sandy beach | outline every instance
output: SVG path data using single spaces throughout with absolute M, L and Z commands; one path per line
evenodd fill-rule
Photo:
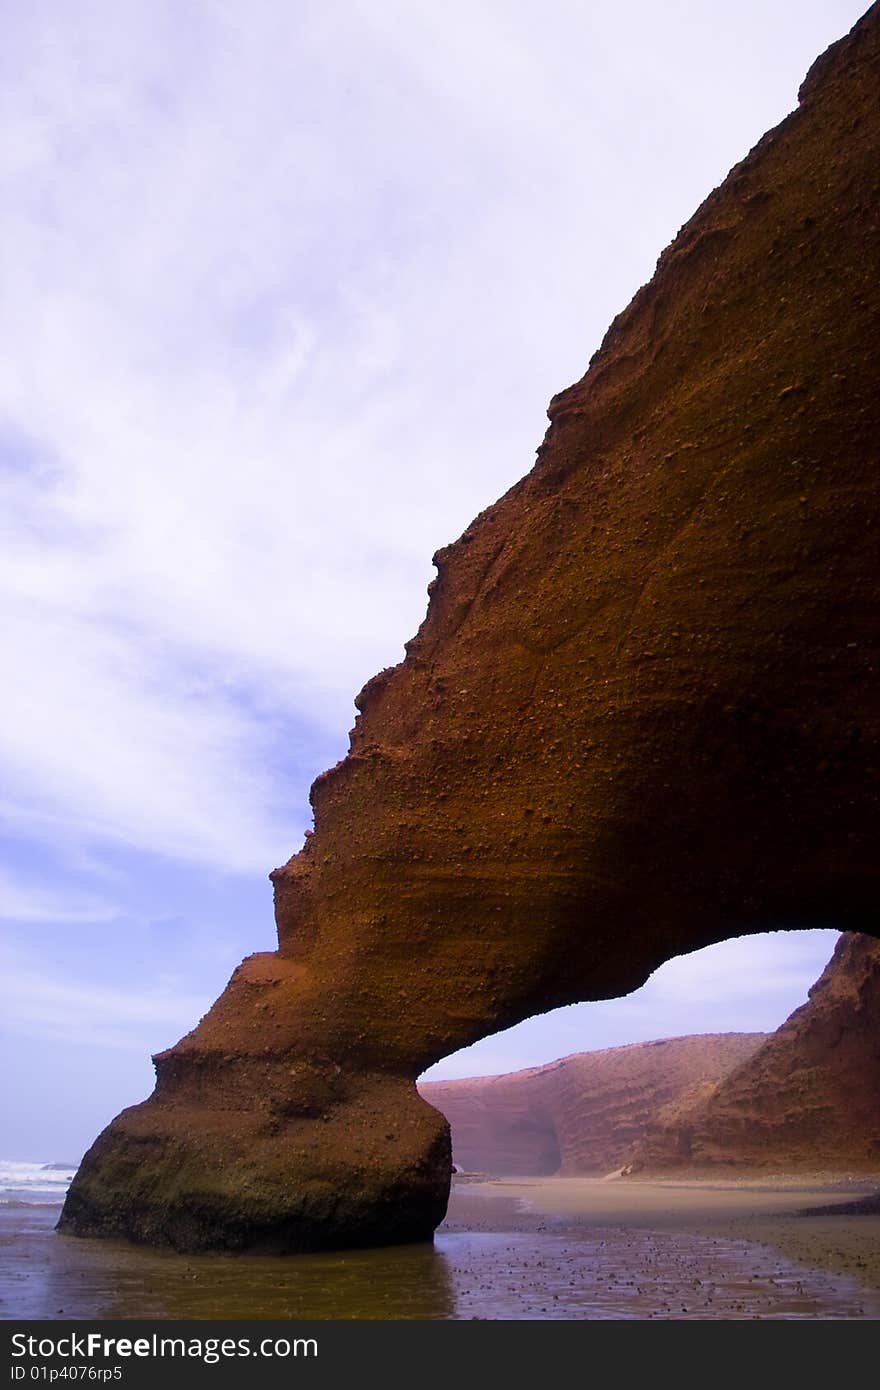
M 0 1317 L 10 1318 L 140 1318 L 607 1319 L 880 1319 L 880 1212 L 854 1210 L 878 1189 L 868 1180 L 662 1181 L 539 1178 L 458 1180 L 454 1182 L 449 1211 L 432 1244 L 280 1257 L 212 1254 L 191 1257 L 114 1241 L 79 1239 L 54 1232 L 59 1206 L 21 1203 L 0 1207 Z
M 880 1174 L 875 1178 L 833 1176 L 663 1180 L 572 1178 L 460 1179 L 455 1182 L 447 1219 L 441 1230 L 580 1231 L 585 1229 L 648 1230 L 659 1232 L 688 1232 L 716 1239 L 750 1242 L 774 1249 L 804 1265 L 850 1275 L 869 1288 L 880 1291 L 880 1209 L 876 1200 L 880 1185 Z

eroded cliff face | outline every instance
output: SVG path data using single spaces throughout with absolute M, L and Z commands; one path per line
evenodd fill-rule
M 877 6 L 810 71 L 798 109 L 737 165 L 660 258 L 654 278 L 613 323 L 585 378 L 550 402 L 551 424 L 532 471 L 439 556 L 427 617 L 402 663 L 365 686 L 348 757 L 314 784 L 315 836 L 274 876 L 279 952 L 248 958 L 198 1028 L 158 1059 L 154 1097 L 122 1113 L 91 1148 L 69 1193 L 61 1226 L 83 1234 L 116 1234 L 188 1248 L 247 1245 L 286 1249 L 427 1238 L 444 1212 L 451 1166 L 447 1123 L 415 1093 L 414 1079 L 432 1062 L 481 1036 L 555 1005 L 632 991 L 668 956 L 736 934 L 794 925 L 877 931 L 876 616 L 878 245 L 880 14 Z
M 666 1039 L 568 1056 L 543 1066 L 504 1075 L 419 1083 L 419 1093 L 446 1117 L 451 1127 L 453 1160 L 464 1169 L 498 1175 L 605 1174 L 623 1166 L 663 1105 L 714 1087 L 755 1052 L 768 1035 L 731 1033 Z
M 730 1167 L 784 1171 L 880 1171 L 880 942 L 864 935 L 844 934 L 806 1002 L 753 1055 L 701 1099 L 674 1101 L 662 1112 L 633 1151 L 633 1168 L 639 1171 L 686 1167 Z

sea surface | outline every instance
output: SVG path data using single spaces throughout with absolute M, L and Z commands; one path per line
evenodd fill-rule
M 760 1244 L 681 1231 L 597 1228 L 570 1231 L 440 1231 L 432 1243 L 383 1249 L 276 1257 L 215 1254 L 192 1256 L 131 1246 L 123 1242 L 80 1239 L 54 1231 L 66 1187 L 74 1171 L 70 1165 L 0 1164 L 0 1316 L 7 1319 L 165 1318 L 380 1319 L 764 1319 L 787 1320 L 880 1318 L 880 1298 L 848 1276 L 805 1267 Z
M 10 1161 L 0 1159 L 0 1207 L 23 1204 L 30 1205 L 61 1205 L 77 1168 L 77 1163 L 52 1162 L 42 1163 Z

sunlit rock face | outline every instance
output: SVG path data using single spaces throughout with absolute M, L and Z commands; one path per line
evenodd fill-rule
M 185 1248 L 244 1246 L 287 1249 L 428 1238 L 444 1210 L 451 1166 L 447 1122 L 416 1094 L 414 1079 L 433 1062 L 480 1037 L 555 1005 L 628 993 L 669 956 L 734 935 L 787 926 L 877 931 L 877 601 L 877 364 L 880 15 L 875 5 L 850 35 L 813 65 L 798 109 L 736 166 L 660 258 L 655 276 L 611 326 L 585 377 L 550 402 L 551 424 L 533 470 L 439 555 L 427 616 L 404 661 L 365 686 L 348 757 L 314 784 L 315 835 L 274 875 L 279 951 L 249 958 L 197 1028 L 158 1060 L 154 1097 L 122 1113 L 96 1141 L 70 1190 L 61 1226 L 76 1233 L 118 1235 Z
M 880 1171 L 880 941 L 863 935 L 845 934 L 807 1000 L 753 1055 L 702 1098 L 683 1097 L 661 1111 L 633 1152 L 635 1171 L 688 1167 L 725 1167 L 787 1171 Z
M 767 1035 L 729 1033 L 658 1040 L 573 1055 L 542 1066 L 505 1075 L 419 1083 L 419 1092 L 450 1122 L 454 1163 L 463 1170 L 497 1175 L 606 1174 L 624 1166 L 663 1106 L 713 1090 L 723 1077 L 742 1064 L 765 1042 Z

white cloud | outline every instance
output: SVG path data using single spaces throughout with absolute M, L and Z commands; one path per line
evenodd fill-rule
M 278 767 L 286 717 L 342 747 L 355 691 L 377 669 L 396 660 L 423 617 L 431 555 L 530 466 L 550 394 L 580 374 L 611 317 L 649 273 L 663 244 L 749 142 L 794 103 L 797 83 L 815 49 L 848 26 L 860 5 L 804 3 L 795 30 L 784 2 L 729 10 L 681 4 L 624 11 L 560 1 L 552 18 L 528 4 L 316 3 L 93 3 L 73 8 L 36 0 L 14 15 L 3 54 L 4 146 L 2 253 L 7 351 L 0 366 L 0 419 L 6 438 L 0 566 L 9 678 L 0 688 L 0 755 L 7 775 L 6 812 L 19 827 L 64 823 L 72 836 L 116 841 L 225 867 L 263 870 L 296 846 L 309 778 Z
M 5 812 L 13 828 L 34 830 L 42 818 L 51 834 L 60 807 L 78 837 L 133 843 L 164 854 L 222 864 L 227 870 L 264 868 L 270 847 L 284 843 L 270 817 L 275 793 L 265 769 L 270 719 L 262 729 L 242 712 L 226 690 L 221 672 L 211 685 L 204 674 L 190 675 L 186 662 L 132 631 L 118 630 L 56 605 L 19 602 L 3 607 L 5 646 L 16 674 L 3 694 L 4 717 L 0 726 L 0 756 L 5 766 Z
M 130 1051 L 143 1055 L 171 1045 L 192 1028 L 211 1003 L 209 997 L 183 989 L 177 981 L 156 982 L 143 989 L 115 987 L 58 976 L 43 961 L 4 946 L 0 950 L 2 973 L 2 1030 L 8 1035 Z
M 679 1006 L 697 1003 L 705 1009 L 717 1004 L 726 1005 L 736 997 L 746 998 L 751 1005 L 783 996 L 790 991 L 806 996 L 806 991 L 832 953 L 838 934 L 832 930 L 794 932 L 782 931 L 728 939 L 708 948 L 673 958 L 658 969 L 644 986 L 644 993 L 653 1006 Z
M 118 910 L 112 903 L 100 898 L 73 893 L 62 889 L 54 890 L 44 885 L 26 881 L 8 872 L 0 866 L 0 920 L 33 923 L 94 923 L 114 920 L 118 915 Z

